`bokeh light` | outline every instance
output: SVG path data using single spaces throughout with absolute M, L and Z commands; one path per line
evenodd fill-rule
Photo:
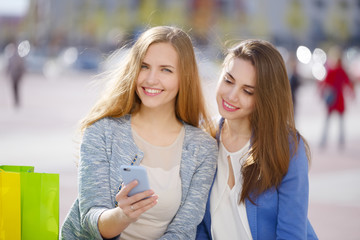
M 315 62 L 312 67 L 312 75 L 313 75 L 315 79 L 320 80 L 324 80 L 325 77 L 327 72 L 326 71 L 326 70 L 323 64 L 319 63 L 320 62 Z
M 327 56 L 324 50 L 323 50 L 319 48 L 315 48 L 313 52 L 313 60 L 315 63 L 319 63 L 324 65 L 325 64 L 327 60 Z
M 69 66 L 75 63 L 78 57 L 78 49 L 77 51 L 76 47 L 69 47 L 63 52 L 62 57 L 62 61 L 65 65 Z
M 296 55 L 298 59 L 301 63 L 308 64 L 310 61 L 312 56 L 311 52 L 308 47 L 302 46 L 300 46 L 297 48 Z
M 18 53 L 20 57 L 24 57 L 28 55 L 30 51 L 30 42 L 27 40 L 20 42 L 20 44 L 18 46 Z

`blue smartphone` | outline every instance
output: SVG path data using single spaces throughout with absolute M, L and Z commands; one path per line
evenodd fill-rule
M 150 184 L 149 184 L 147 172 L 145 167 L 141 166 L 122 165 L 120 166 L 121 170 L 121 175 L 123 179 L 123 183 L 126 185 L 135 180 L 137 180 L 138 184 L 138 185 L 133 188 L 129 193 L 128 196 L 133 196 L 133 195 L 150 189 Z

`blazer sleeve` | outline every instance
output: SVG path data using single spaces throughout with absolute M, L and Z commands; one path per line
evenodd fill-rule
M 213 179 L 216 166 L 217 156 L 217 151 L 218 153 L 216 142 L 213 138 L 208 137 L 202 139 L 201 144 L 197 144 L 199 148 L 199 152 L 192 157 L 195 158 L 199 158 L 195 161 L 199 163 L 193 171 L 190 170 L 185 173 L 190 180 L 190 185 L 184 200 L 172 222 L 169 225 L 165 234 L 160 239 L 164 240 L 165 239 L 195 239 L 197 226 L 203 218 L 210 187 Z M 193 139 L 194 143 L 200 139 Z
M 278 222 L 276 231 L 277 239 L 307 239 L 307 228 L 308 222 L 307 218 L 308 210 L 309 191 L 308 168 L 308 161 L 303 141 L 300 139 L 297 152 L 291 160 L 287 174 L 284 177 L 278 191 L 279 195 L 278 218 Z
M 210 240 L 210 239 L 207 233 L 206 232 L 206 227 L 203 221 L 197 226 L 196 240 Z

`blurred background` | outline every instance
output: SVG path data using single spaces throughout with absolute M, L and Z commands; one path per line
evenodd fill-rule
M 206 97 L 215 116 L 217 112 L 214 95 L 224 48 L 236 40 L 251 38 L 260 38 L 272 42 L 281 53 L 285 61 L 293 88 L 296 124 L 300 132 L 309 142 L 312 152 L 312 164 L 310 170 L 310 186 L 309 217 L 320 239 L 360 239 L 360 125 L 360 86 L 360 0 L 282 0 L 271 1 L 261 0 L 105 0 L 0 0 L 0 164 L 33 165 L 37 172 L 47 172 L 60 173 L 60 226 L 77 195 L 77 168 L 79 140 L 76 134 L 78 121 L 84 117 L 96 100 L 101 90 L 102 85 L 95 76 L 110 67 L 116 60 L 109 61 L 108 56 L 124 46 L 129 46 L 145 28 L 160 25 L 175 25 L 184 29 L 192 37 L 196 52 Z M 343 114 L 333 114 L 327 119 L 327 111 L 320 88 L 332 65 L 331 58 L 334 48 L 342 61 L 343 68 L 348 75 L 350 82 L 344 92 L 345 109 Z M 11 73 L 13 69 L 21 74 L 15 75 Z

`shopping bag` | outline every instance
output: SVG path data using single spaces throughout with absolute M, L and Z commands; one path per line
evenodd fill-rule
M 27 173 L 21 175 L 21 216 L 22 226 L 21 230 L 22 240 L 33 240 L 31 239 L 45 240 L 58 239 L 59 235 L 59 174 L 43 173 Z
M 20 195 L 21 203 L 20 201 L 21 217 L 21 240 L 30 240 L 34 239 L 45 240 L 58 239 L 59 231 L 59 174 L 47 173 L 38 173 L 34 172 L 34 167 L 30 166 L 20 166 L 2 165 L 1 168 L 9 172 L 17 172 L 20 176 Z
M 3 240 L 12 239 L 17 240 L 21 240 L 21 217 L 20 184 L 20 174 L 12 172 L 6 172 L 0 168 L 0 239 Z
M 20 173 L 23 172 L 34 172 L 34 166 L 24 166 L 8 165 L 1 165 L 0 168 L 1 169 L 5 170 L 3 171 L 12 172 Z

